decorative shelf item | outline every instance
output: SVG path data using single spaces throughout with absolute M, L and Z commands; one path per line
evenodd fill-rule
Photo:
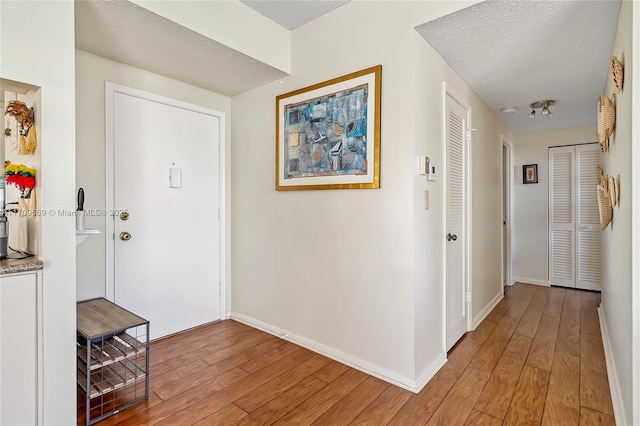
M 96 235 L 102 233 L 98 230 L 94 229 L 79 229 L 77 230 L 76 231 L 76 246 L 77 246 L 83 242 L 89 237 L 93 235 Z
M 615 56 L 611 56 L 610 65 L 609 69 L 611 78 L 614 86 L 615 93 L 620 94 L 623 89 L 624 71 L 624 67 L 620 60 Z
M 602 152 L 607 152 L 608 149 L 609 139 L 615 128 L 615 106 L 612 100 L 605 96 L 600 96 L 599 99 L 597 113 L 597 135 L 599 144 Z
M 605 230 L 611 221 L 613 213 L 612 212 L 611 200 L 607 191 L 602 185 L 597 185 L 597 195 L 599 211 L 600 222 L 601 226 L 601 230 Z

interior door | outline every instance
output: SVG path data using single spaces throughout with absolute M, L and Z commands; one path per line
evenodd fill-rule
M 574 146 L 549 148 L 549 234 L 549 280 L 551 284 L 568 287 L 575 287 L 575 249 L 574 245 L 575 239 L 575 223 L 574 219 L 575 203 L 574 195 L 575 191 L 574 170 Z
M 446 228 L 447 232 L 446 255 L 446 316 L 447 320 L 446 349 L 449 350 L 464 334 L 467 330 L 466 269 L 465 246 L 465 173 L 466 169 L 465 158 L 465 142 L 467 135 L 467 110 L 447 93 L 446 100 L 446 154 L 447 158 L 446 179 Z
M 114 216 L 114 302 L 150 321 L 150 339 L 158 338 L 209 322 L 220 319 L 220 232 L 219 228 L 220 186 L 219 167 L 220 117 L 183 107 L 122 93 L 115 92 L 113 100 Z M 128 215 L 119 215 L 119 211 L 126 211 Z
M 598 144 L 576 145 L 575 150 L 577 181 L 576 240 L 577 255 L 576 264 L 576 287 L 584 289 L 601 290 L 601 235 L 596 188 L 598 181 L 596 170 L 600 160 L 600 152 Z
M 549 283 L 555 285 L 594 290 L 600 290 L 600 271 L 601 259 L 599 214 L 595 187 L 598 182 L 596 171 L 600 156 L 598 144 L 587 144 L 574 146 L 556 147 L 549 149 L 549 170 L 550 174 L 549 185 Z

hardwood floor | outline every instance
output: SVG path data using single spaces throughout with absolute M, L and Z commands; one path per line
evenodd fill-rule
M 210 325 L 151 343 L 150 399 L 100 422 L 100 426 L 113 425 L 393 425 L 615 425 L 596 308 L 599 294 L 568 289 L 517 284 L 507 289 L 505 297 L 475 331 L 467 334 L 449 354 L 448 361 L 419 394 L 414 394 L 285 341 L 233 321 Z M 84 424 L 84 418 L 79 413 L 79 424 Z

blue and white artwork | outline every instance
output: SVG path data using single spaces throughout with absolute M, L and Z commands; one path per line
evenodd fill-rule
M 284 179 L 291 179 L 304 177 L 350 175 L 367 175 L 367 100 L 369 93 L 368 84 L 363 84 L 355 87 L 316 98 L 284 106 Z

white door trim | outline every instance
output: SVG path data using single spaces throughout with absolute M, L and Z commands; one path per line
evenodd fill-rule
M 506 194 L 507 198 L 507 210 L 506 219 L 507 223 L 506 227 L 507 237 L 507 246 L 502 249 L 506 251 L 507 257 L 507 275 L 504 280 L 510 287 L 514 284 L 513 277 L 513 256 L 512 252 L 513 242 L 513 228 L 512 224 L 513 218 L 513 204 L 514 196 L 513 192 L 514 188 L 513 159 L 513 143 L 502 134 L 502 144 L 507 147 L 508 154 L 507 161 L 507 167 L 508 169 L 506 174 L 507 178 L 506 184 L 507 188 Z M 505 176 L 505 172 L 503 169 L 503 176 Z
M 220 260 L 219 268 L 220 272 L 219 282 L 220 286 L 220 312 L 221 318 L 228 318 L 226 303 L 227 288 L 226 283 L 226 257 L 226 225 L 225 214 L 226 210 L 225 199 L 226 174 L 225 167 L 226 162 L 225 141 L 225 113 L 191 104 L 120 85 L 106 81 L 105 86 L 106 114 L 105 120 L 106 124 L 105 132 L 106 140 L 106 229 L 106 268 L 105 295 L 108 300 L 114 301 L 115 261 L 115 221 L 109 217 L 114 218 L 110 213 L 115 210 L 114 194 L 115 174 L 115 156 L 114 149 L 115 145 L 113 128 L 114 122 L 114 96 L 118 93 L 191 111 L 213 116 L 219 119 L 219 190 L 220 198 L 219 202 L 220 210 L 219 216 Z
M 471 203 L 472 183 L 470 178 L 472 174 L 471 153 L 471 136 L 474 130 L 471 121 L 471 105 L 444 80 L 442 84 L 443 92 L 442 102 L 443 130 L 442 140 L 443 154 L 442 164 L 446 164 L 447 141 L 446 136 L 447 117 L 446 110 L 446 99 L 448 95 L 461 105 L 467 112 L 467 135 L 464 146 L 464 158 L 466 173 L 464 181 L 465 189 L 464 235 L 463 248 L 465 267 L 465 290 L 469 296 L 466 304 L 467 312 L 467 330 L 471 330 L 473 326 L 472 303 L 473 298 L 472 289 L 472 261 L 471 252 L 472 242 Z M 447 301 L 446 297 L 447 289 L 447 281 L 446 230 L 444 228 L 441 240 L 443 256 L 443 279 L 442 283 L 443 295 L 443 349 L 446 353 L 447 317 Z M 443 195 L 442 205 L 447 206 L 447 174 L 445 170 L 442 174 Z

